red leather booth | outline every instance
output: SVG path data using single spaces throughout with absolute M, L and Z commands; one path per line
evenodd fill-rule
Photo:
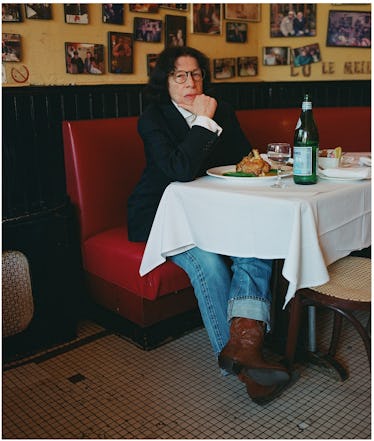
M 197 304 L 188 277 L 179 267 L 168 261 L 141 278 L 138 271 L 146 244 L 129 242 L 127 237 L 126 216 L 127 199 L 139 179 L 145 163 L 142 141 L 137 132 L 137 117 L 64 121 L 63 132 L 67 191 L 76 210 L 80 227 L 82 259 L 90 297 L 99 305 L 143 329 L 149 329 L 154 325 L 187 312 L 196 310 Z M 371 151 L 370 124 L 370 107 L 344 108 L 315 108 L 314 113 L 319 129 L 322 149 L 341 145 L 344 151 Z M 300 111 L 293 109 L 280 109 L 240 110 L 237 114 L 243 129 L 254 147 L 264 151 L 269 141 L 292 141 L 294 130 Z M 145 336 L 139 346 L 146 348 L 150 345 Z
M 166 262 L 144 277 L 140 276 L 138 271 L 144 250 L 146 244 L 129 242 L 127 237 L 126 216 L 127 199 L 139 178 L 145 163 L 142 142 L 137 132 L 137 117 L 111 119 L 68 121 L 63 122 L 63 133 L 67 191 L 73 204 L 76 208 L 80 230 L 82 258 L 89 294 L 96 303 L 142 328 L 147 328 L 164 320 L 195 309 L 197 304 L 188 277 L 184 271 L 171 262 Z M 149 341 L 139 342 L 140 346 L 147 347 Z

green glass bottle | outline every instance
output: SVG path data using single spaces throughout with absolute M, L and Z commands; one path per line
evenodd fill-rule
M 293 155 L 293 178 L 295 183 L 304 185 L 315 184 L 317 180 L 318 154 L 319 146 L 319 138 L 318 129 L 313 116 L 312 107 L 312 103 L 308 94 L 305 94 L 302 104 L 302 110 L 295 129 Z

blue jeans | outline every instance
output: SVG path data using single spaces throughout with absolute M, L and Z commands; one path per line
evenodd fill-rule
M 188 274 L 196 295 L 201 315 L 211 343 L 217 357 L 229 339 L 230 320 L 235 317 L 243 317 L 265 322 L 269 331 L 270 327 L 270 305 L 271 301 L 270 284 L 272 269 L 272 260 L 253 258 L 228 257 L 205 251 L 196 247 L 169 258 Z

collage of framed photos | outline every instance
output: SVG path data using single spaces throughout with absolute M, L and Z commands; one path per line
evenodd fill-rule
M 119 74 L 132 74 L 134 67 L 134 42 L 153 43 L 165 42 L 165 47 L 187 45 L 188 33 L 187 22 L 189 18 L 189 32 L 194 34 L 217 35 L 224 35 L 227 43 L 246 44 L 250 38 L 250 22 L 261 22 L 261 4 L 252 3 L 234 4 L 125 4 L 101 4 L 103 23 L 120 25 L 124 24 L 126 14 L 125 5 L 130 12 L 140 14 L 133 18 L 133 32 L 108 32 L 108 72 Z M 285 3 L 281 4 L 270 4 L 270 37 L 290 40 L 295 37 L 315 37 L 317 33 L 317 4 Z M 326 46 L 358 48 L 371 48 L 371 12 L 330 10 L 326 35 Z M 104 74 L 106 65 L 103 44 L 70 41 L 65 43 L 66 72 L 70 74 Z M 321 52 L 318 42 L 292 48 L 284 44 L 262 47 L 262 65 L 267 66 L 290 65 L 301 66 L 321 61 Z M 237 76 L 241 77 L 256 76 L 258 72 L 258 56 L 242 56 L 235 58 L 218 58 L 212 60 L 214 78 L 223 80 Z M 32 20 L 52 20 L 52 4 L 2 4 L 2 22 L 22 22 L 24 18 Z M 21 35 L 14 33 L 2 33 L 2 61 L 22 61 Z M 90 4 L 63 4 L 64 18 L 66 24 L 90 25 Z M 150 19 L 149 14 L 158 14 L 160 8 L 185 12 L 187 15 L 178 15 L 166 14 L 163 21 L 155 16 Z M 149 76 L 157 61 L 157 54 L 151 53 L 146 55 L 147 71 Z M 143 12 L 149 15 L 142 16 Z

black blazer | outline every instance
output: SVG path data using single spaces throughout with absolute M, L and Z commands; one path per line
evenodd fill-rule
M 226 103 L 219 102 L 213 119 L 224 129 L 220 136 L 205 128 L 197 125 L 190 128 L 185 120 L 172 102 L 168 104 L 151 104 L 139 118 L 138 130 L 144 142 L 146 165 L 141 178 L 128 200 L 128 230 L 129 240 L 138 242 L 147 240 L 162 195 L 166 187 L 173 181 L 191 181 L 198 177 L 205 175 L 207 169 L 216 166 L 235 164 L 251 151 L 251 146 L 241 129 L 233 108 Z

